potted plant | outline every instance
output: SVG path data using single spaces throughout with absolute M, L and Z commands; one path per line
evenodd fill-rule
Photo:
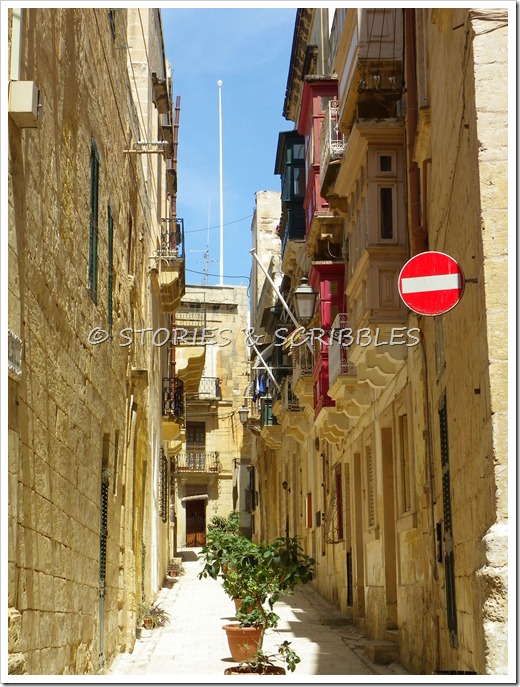
M 208 536 L 208 544 L 201 553 L 206 564 L 198 577 L 211 577 L 216 580 L 221 575 L 224 590 L 234 599 L 240 598 L 242 602 L 236 613 L 238 623 L 223 626 L 227 633 L 231 652 L 234 659 L 240 661 L 254 660 L 254 656 L 262 651 L 264 634 L 267 629 L 276 627 L 280 619 L 272 609 L 281 593 L 291 594 L 297 585 L 313 580 L 315 560 L 303 553 L 296 537 L 279 538 L 268 544 L 263 543 L 255 544 L 240 534 L 220 532 L 215 538 Z
M 252 659 L 241 661 L 238 666 L 230 667 L 223 672 L 227 675 L 254 674 L 266 675 L 285 674 L 286 672 L 284 668 L 273 663 L 276 658 L 282 660 L 286 663 L 287 669 L 291 672 L 295 671 L 296 666 L 301 660 L 290 646 L 290 642 L 286 640 L 278 648 L 277 654 L 266 654 L 261 649 L 257 651 Z
M 150 605 L 142 604 L 139 605 L 138 615 L 138 619 L 141 618 L 142 626 L 146 629 L 152 629 L 163 626 L 170 621 L 170 616 L 167 611 L 157 604 L 151 603 Z

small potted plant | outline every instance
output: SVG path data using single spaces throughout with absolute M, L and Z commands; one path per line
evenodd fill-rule
M 278 651 L 273 654 L 266 654 L 261 649 L 257 651 L 252 659 L 241 661 L 238 666 L 231 667 L 224 671 L 224 675 L 247 674 L 274 675 L 287 674 L 283 667 L 275 665 L 274 660 L 278 659 L 284 661 L 289 671 L 294 672 L 296 666 L 301 660 L 290 646 L 290 642 L 286 640 L 278 647 Z
M 142 604 L 139 605 L 138 618 L 141 617 L 142 626 L 146 629 L 152 629 L 163 626 L 170 621 L 170 617 L 167 611 L 157 604 L 151 603 L 150 605 Z
M 268 544 L 263 543 L 255 544 L 242 535 L 236 533 L 219 531 L 214 537 L 208 535 L 208 543 L 201 553 L 205 563 L 199 577 L 221 578 L 224 590 L 234 599 L 241 598 L 241 604 L 236 613 L 238 623 L 224 625 L 233 659 L 244 662 L 251 660 L 262 651 L 264 634 L 267 629 L 276 627 L 280 619 L 272 609 L 281 593 L 291 594 L 297 585 L 313 580 L 315 560 L 304 554 L 296 538 L 280 538 Z M 295 655 L 291 648 L 291 655 Z

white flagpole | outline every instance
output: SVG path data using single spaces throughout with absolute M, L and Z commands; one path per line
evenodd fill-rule
M 223 225 L 223 174 L 222 151 L 222 80 L 218 80 L 219 98 L 219 139 L 220 161 L 220 285 L 223 285 L 224 263 L 224 248 Z

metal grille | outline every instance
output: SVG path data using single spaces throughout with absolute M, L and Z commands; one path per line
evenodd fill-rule
M 352 549 L 349 549 L 346 554 L 346 562 L 347 584 L 347 606 L 353 606 L 353 564 Z
M 373 451 L 371 445 L 366 445 L 366 452 L 367 476 L 368 509 L 368 526 L 375 526 L 375 477 L 374 468 Z
M 163 522 L 167 523 L 168 503 L 168 490 L 167 467 L 167 459 L 164 451 L 161 447 L 160 454 L 160 468 L 159 472 L 160 482 L 160 487 L 159 494 L 160 492 L 159 507 L 159 514 Z
M 112 334 L 113 320 L 113 281 L 114 277 L 113 272 L 113 218 L 110 205 L 108 205 L 108 243 L 107 247 L 108 259 L 108 297 L 107 310 L 108 330 L 110 334 Z
M 163 378 L 163 416 L 184 417 L 184 383 L 180 378 L 174 377 Z
M 449 450 L 447 411 L 446 399 L 444 395 L 439 409 L 440 443 L 442 474 L 442 484 L 445 554 L 444 558 L 445 564 L 446 597 L 447 611 L 447 622 L 451 646 L 456 648 L 458 644 L 455 583 L 454 546 L 453 542 L 450 479 Z
M 90 296 L 95 303 L 97 303 L 98 248 L 98 201 L 99 179 L 99 157 L 96 145 L 92 140 L 91 147 L 90 170 L 90 221 L 89 244 L 88 283 Z
M 99 567 L 100 589 L 100 596 L 104 597 L 105 589 L 106 567 L 107 538 L 108 532 L 107 528 L 109 479 L 105 470 L 102 477 L 101 492 L 100 525 L 100 552 Z

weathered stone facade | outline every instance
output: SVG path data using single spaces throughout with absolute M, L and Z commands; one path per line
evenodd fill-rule
M 157 113 L 152 102 L 152 71 L 164 78 L 166 69 L 158 10 L 94 9 L 31 9 L 9 12 L 10 47 L 21 45 L 20 61 L 14 56 L 15 80 L 33 81 L 39 90 L 41 106 L 38 128 L 24 128 L 9 120 L 9 330 L 24 342 L 20 375 L 9 374 L 9 542 L 10 672 L 34 674 L 79 674 L 100 672 L 115 653 L 134 644 L 136 602 L 153 598 L 164 576 L 168 557 L 168 526 L 159 519 L 152 494 L 157 487 L 157 463 L 161 438 L 160 351 L 149 345 L 121 346 L 120 330 L 161 324 L 164 320 L 150 280 L 149 257 L 157 247 L 165 201 L 164 164 L 125 152 L 141 139 L 157 140 Z M 147 46 L 149 62 L 143 65 L 132 51 Z M 95 340 L 94 327 L 108 333 L 104 343 Z M 153 549 L 143 552 L 142 542 L 151 540 Z M 140 89 L 139 104 L 133 98 Z
M 240 511 L 243 531 L 251 531 L 245 501 L 249 455 L 246 436 L 238 415 L 248 378 L 249 362 L 245 339 L 248 316 L 247 288 L 240 286 L 188 285 L 178 313 L 178 327 L 188 331 L 187 342 L 197 340 L 201 346 L 178 343 L 177 360 L 180 367 L 189 355 L 187 367 L 182 367 L 178 374 L 185 374 L 186 408 L 185 427 L 171 455 L 174 466 L 174 490 L 171 496 L 176 525 L 173 535 L 178 548 L 204 545 L 207 525 L 214 516 L 227 516 L 232 509 Z M 192 351 L 203 349 L 203 362 L 198 367 L 198 373 L 189 374 L 189 368 L 197 370 L 197 358 Z
M 409 347 L 353 344 L 339 356 L 316 347 L 312 378 L 293 350 L 292 400 L 280 393 L 272 405 L 279 424 L 263 428 L 257 454 L 261 501 L 254 515 L 258 538 L 272 538 L 288 529 L 302 538 L 307 552 L 318 560 L 315 587 L 370 636 L 416 674 L 440 672 L 507 674 L 507 82 L 507 11 L 460 9 L 336 10 L 327 46 L 319 44 L 324 10 L 298 9 L 285 112 L 306 139 L 306 151 L 319 144 L 321 201 L 313 200 L 313 178 L 307 177 L 306 213 L 316 210 L 306 229 L 307 258 L 288 266 L 283 281 L 289 302 L 301 276 L 325 270 L 319 242 L 326 239 L 340 282 L 343 264 L 345 284 L 344 319 L 352 328 L 386 335 L 392 325 L 412 329 L 420 342 Z M 397 274 L 409 256 L 425 250 L 442 251 L 456 258 L 468 281 L 458 307 L 441 316 L 424 318 L 404 309 L 397 296 Z M 333 103 L 311 110 L 310 99 L 328 82 Z M 391 219 L 385 219 L 381 189 L 392 189 Z M 311 326 L 320 326 L 329 312 L 318 303 Z M 329 57 L 328 69 L 319 72 L 320 55 Z M 329 293 L 315 276 L 321 299 Z M 327 395 L 319 395 L 322 378 L 329 385 Z M 307 111 L 314 117 L 312 130 L 305 126 Z M 326 136 L 315 124 L 321 115 Z M 339 236 L 331 227 L 334 221 L 341 223 Z

